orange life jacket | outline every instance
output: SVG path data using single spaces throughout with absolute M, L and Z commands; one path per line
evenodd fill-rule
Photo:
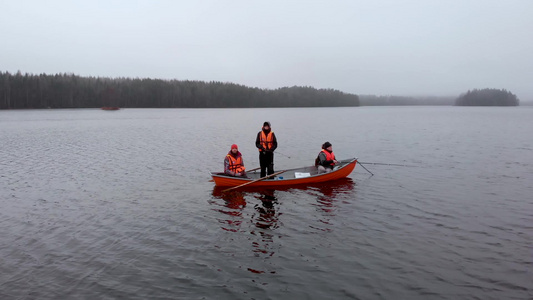
M 269 135 L 265 135 L 265 132 L 262 130 L 260 134 L 260 143 L 266 151 L 272 148 L 273 142 L 273 131 L 271 131 L 267 134 Z M 260 152 L 263 150 L 259 149 Z
M 335 160 L 335 156 L 333 152 L 330 153 L 330 152 L 324 149 L 322 149 L 321 152 L 323 152 L 325 154 L 326 158 L 325 160 L 327 161 L 330 160 Z M 315 161 L 315 165 L 318 166 L 320 161 L 318 155 Z M 329 165 L 333 166 L 334 164 L 333 162 Z
M 242 156 L 240 156 L 236 158 L 229 154 L 227 156 L 229 159 L 229 170 L 234 172 L 237 173 L 242 173 L 245 169 L 245 168 L 242 162 Z

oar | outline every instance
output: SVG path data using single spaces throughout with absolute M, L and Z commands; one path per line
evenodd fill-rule
M 371 172 L 359 162 L 357 163 L 360 165 L 368 172 L 373 176 L 374 174 Z
M 250 170 L 246 170 L 246 172 L 248 172 L 255 171 L 260 169 L 260 167 L 256 168 Z M 212 179 L 210 180 L 208 181 L 210 182 L 214 182 L 214 180 Z
M 288 170 L 283 170 L 261 178 L 248 182 L 245 183 L 238 186 L 223 190 L 222 193 L 235 189 L 251 184 L 268 178 L 281 174 L 287 171 Z

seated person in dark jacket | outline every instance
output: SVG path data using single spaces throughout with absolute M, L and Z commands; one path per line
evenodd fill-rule
M 332 144 L 328 142 L 326 142 L 322 145 L 322 149 L 315 161 L 315 166 L 317 166 L 319 174 L 331 172 L 336 164 L 338 163 L 332 150 Z

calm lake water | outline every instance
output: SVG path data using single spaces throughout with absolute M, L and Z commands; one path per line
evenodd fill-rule
M 232 109 L 126 109 L 118 111 L 84 110 L 50 110 L 0 111 L 0 299 L 533 299 L 533 107 L 361 107 L 351 108 Z M 311 165 L 323 142 L 330 141 L 338 159 L 357 157 L 374 177 L 358 165 L 349 178 L 330 184 L 288 189 L 239 191 L 225 195 L 215 188 L 208 172 L 223 170 L 223 158 L 233 143 L 238 144 L 248 170 L 259 165 L 254 140 L 263 122 L 270 121 L 280 143 L 275 159 L 275 170 Z

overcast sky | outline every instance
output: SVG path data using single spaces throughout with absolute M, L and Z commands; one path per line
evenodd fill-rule
M 83 76 L 149 78 L 230 82 L 261 88 L 275 88 L 294 85 L 336 89 L 354 94 L 455 96 L 474 88 L 506 88 L 523 101 L 533 100 L 533 0 L 450 0 L 376 1 L 372 0 L 282 1 L 223 0 L 203 1 L 94 1 L 48 1 L 0 0 L 0 71 L 40 74 L 71 73 Z

